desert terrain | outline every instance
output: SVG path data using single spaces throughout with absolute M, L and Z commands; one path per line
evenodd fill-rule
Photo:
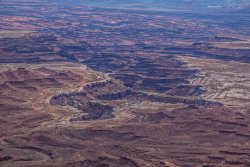
M 195 166 L 210 167 L 250 166 L 250 36 L 248 15 L 236 13 L 206 14 L 176 12 L 144 11 L 121 9 L 114 9 L 76 5 L 62 4 L 57 1 L 1 0 L 0 7 L 0 74 L 0 166 L 13 167 L 72 167 L 118 167 L 191 167 Z

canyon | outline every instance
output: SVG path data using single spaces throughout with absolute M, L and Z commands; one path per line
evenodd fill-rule
M 200 166 L 204 167 L 223 166 L 242 166 L 246 167 L 250 165 L 250 75 L 250 43 L 249 18 L 247 13 L 214 13 L 210 11 L 203 12 L 136 10 L 93 6 L 82 3 L 73 4 L 56 1 L 28 0 L 1 0 L 0 5 L 0 140 L 0 166 L 36 167 L 51 166 L 95 167 L 99 166 L 110 167 L 174 167 L 183 166 L 187 167 Z

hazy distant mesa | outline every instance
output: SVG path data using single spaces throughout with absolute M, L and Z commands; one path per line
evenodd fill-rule
M 106 1 L 100 0 L 80 0 L 72 2 L 73 1 L 63 0 L 64 3 L 71 4 L 76 4 L 96 7 L 117 8 L 131 9 L 150 10 L 158 10 L 167 11 L 176 10 L 197 11 L 201 11 L 208 10 L 206 11 L 228 12 L 240 12 L 249 13 L 250 9 L 250 0 L 125 0 L 127 1 L 121 0 L 104 0 Z

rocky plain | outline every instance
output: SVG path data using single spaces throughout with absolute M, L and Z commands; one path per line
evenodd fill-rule
M 70 4 L 65 5 L 59 1 L 33 0 L 1 0 L 0 5 L 0 166 L 17 167 L 69 167 L 180 167 L 191 167 L 195 166 L 210 167 L 250 166 L 250 26 L 249 15 L 240 13 L 197 13 L 178 11 L 163 11 L 116 9 Z

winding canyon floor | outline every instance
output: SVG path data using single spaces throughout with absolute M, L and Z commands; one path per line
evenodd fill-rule
M 102 73 L 92 71 L 83 65 L 74 63 L 43 63 L 41 64 L 15 64 L 1 65 L 1 106 L 1 165 L 6 166 L 99 166 L 180 166 L 213 165 L 232 166 L 246 164 L 249 157 L 249 116 L 247 91 L 243 91 L 237 98 L 228 96 L 230 103 L 220 100 L 219 96 L 212 96 L 213 91 L 204 93 L 204 99 L 222 102 L 205 104 L 193 103 L 189 98 L 191 104 L 177 100 L 186 98 L 182 97 L 170 96 L 165 101 L 163 96 L 143 92 L 137 93 L 130 91 L 124 91 L 125 87 L 119 82 Z M 230 85 L 225 82 L 223 89 L 219 85 L 215 88 L 227 95 L 232 91 Z M 219 82 L 203 81 L 199 77 L 190 83 L 199 82 L 205 86 L 207 82 L 216 86 Z M 244 99 L 238 105 L 240 110 L 236 112 L 235 107 L 240 98 Z M 232 76 L 229 81 L 236 84 L 239 80 Z M 213 72 L 206 65 L 207 75 Z M 202 63 L 196 68 L 203 68 Z M 223 90 L 228 85 L 227 92 Z M 192 59 L 186 59 L 193 63 Z M 233 72 L 238 71 L 233 68 Z M 206 60 L 198 60 L 201 62 Z
M 34 4 L 27 0 L 1 0 L 0 5 L 0 151 L 0 166 L 17 167 L 37 167 L 41 166 L 80 167 L 176 167 L 250 166 L 250 35 L 248 21 L 249 17 L 243 14 L 219 14 L 219 16 L 193 13 L 138 11 L 93 8 L 76 5 L 63 5 L 58 2 L 36 0 Z

